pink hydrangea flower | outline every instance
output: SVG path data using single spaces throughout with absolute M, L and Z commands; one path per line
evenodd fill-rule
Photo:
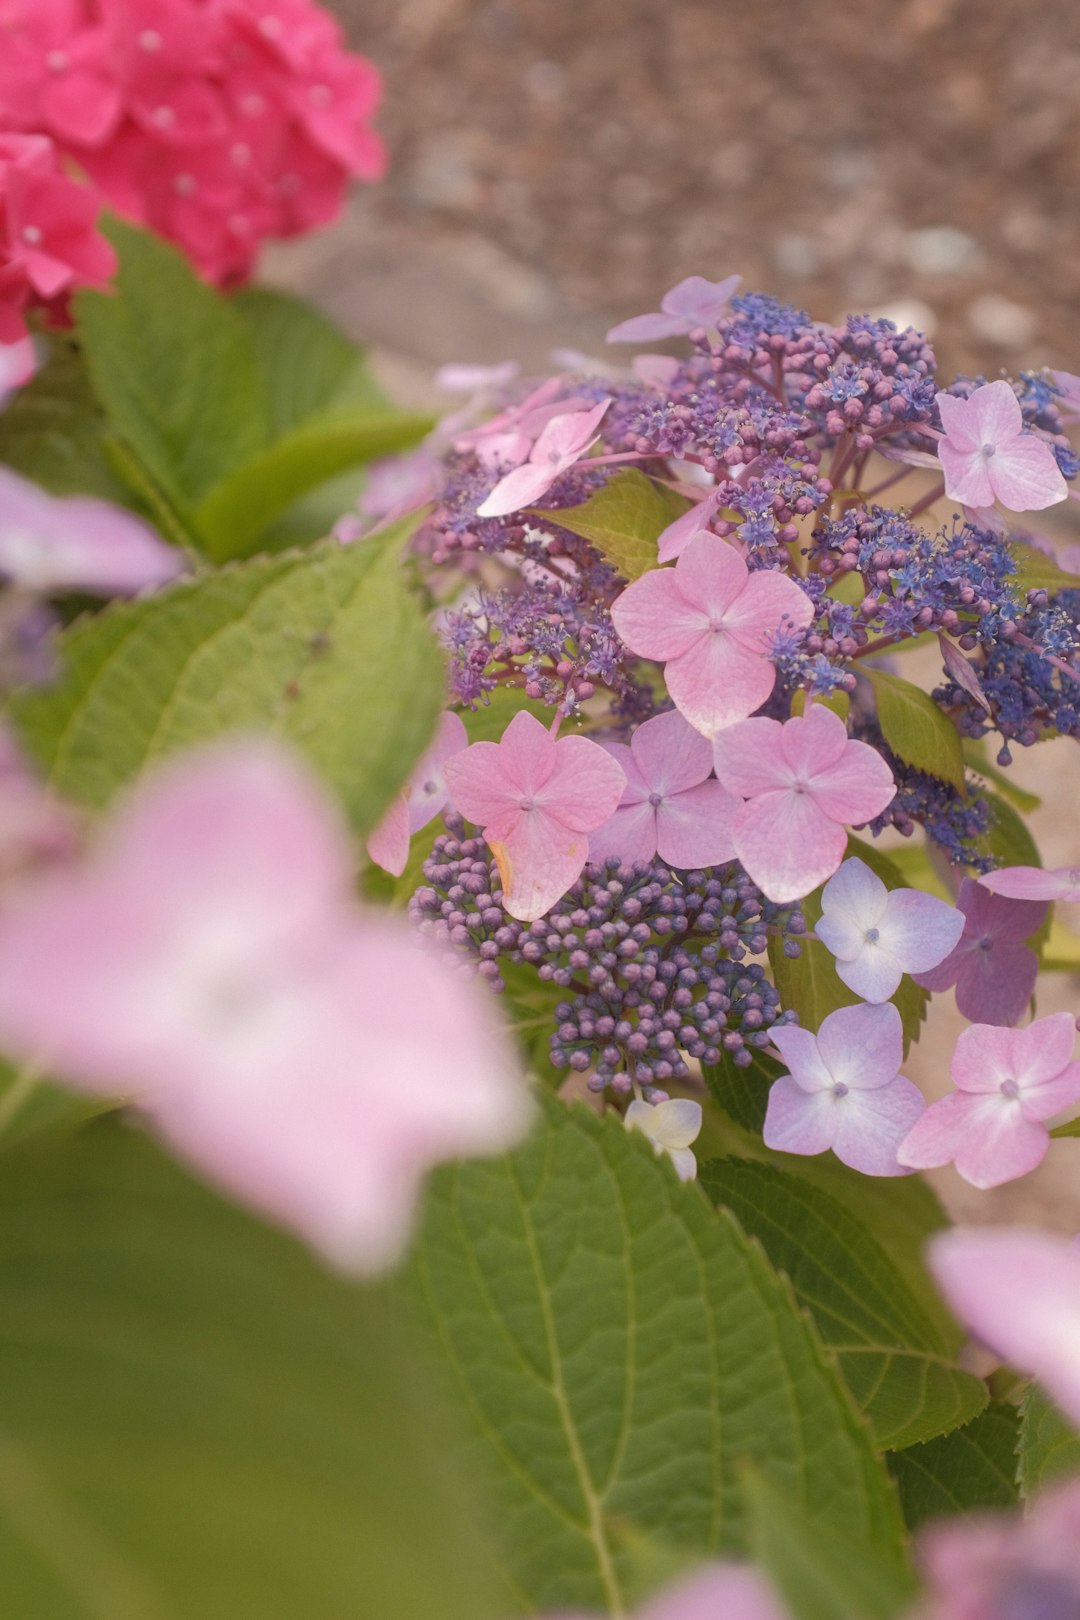
M 1025 1512 L 964 1515 L 931 1523 L 919 1532 L 919 1565 L 928 1587 L 912 1620 L 1073 1620 L 1080 1610 L 1080 1483 L 1074 1479 L 1057 1484 L 1039 1495 Z
M 1080 1248 L 1075 1241 L 1055 1234 L 1018 1227 L 955 1228 L 934 1238 L 929 1249 L 929 1265 L 951 1309 L 968 1330 L 1001 1359 L 1039 1380 L 1075 1425 L 1080 1425 L 1080 1360 L 1076 1348 L 1080 1338 Z
M 696 536 L 703 532 L 709 532 L 709 524 L 721 505 L 722 495 L 720 487 L 716 486 L 705 495 L 703 499 L 670 524 L 661 532 L 658 542 L 658 559 L 661 564 L 677 559 Z
M 499 868 L 506 911 L 518 920 L 531 921 L 546 913 L 578 877 L 589 854 L 589 834 L 612 815 L 627 781 L 621 767 L 603 748 L 580 736 L 556 738 L 525 710 L 515 715 L 498 743 L 477 742 L 447 760 L 443 771 L 455 809 L 481 827 Z
M 903 1175 L 906 1169 L 897 1159 L 897 1150 L 926 1105 L 917 1087 L 899 1073 L 903 1054 L 902 1024 L 895 1005 L 888 1003 L 840 1008 L 824 1018 L 817 1035 L 793 1025 L 775 1026 L 769 1033 L 789 1071 L 771 1086 L 763 1135 L 767 1146 L 798 1155 L 816 1155 L 831 1148 L 842 1162 L 864 1173 L 879 1176 Z
M 530 449 L 527 462 L 515 467 L 500 480 L 477 510 L 479 517 L 504 516 L 531 505 L 542 497 L 561 474 L 570 468 L 593 442 L 600 422 L 611 402 L 604 401 L 590 410 L 556 415 L 544 427 Z
M 1068 867 L 1049 869 L 1017 865 L 997 869 L 980 877 L 978 882 L 993 894 L 1009 899 L 1039 901 L 1061 901 L 1080 904 L 1080 867 Z
M 101 200 L 60 170 L 56 152 L 50 141 L 40 136 L 0 135 L 0 343 L 16 344 L 28 336 L 23 313 L 29 303 L 50 304 L 77 287 L 105 282 L 115 270 L 115 252 L 96 227 Z
M 872 746 L 850 739 L 843 721 L 823 705 L 813 704 L 805 714 L 782 722 L 758 716 L 719 732 L 712 742 L 718 780 L 746 801 L 734 820 L 735 852 L 750 876 L 770 899 L 779 902 L 802 898 L 837 870 L 847 845 L 846 826 L 863 824 L 883 812 L 894 796 L 896 786 L 887 764 Z
M 132 514 L 103 500 L 78 496 L 57 498 L 9 469 L 0 466 L 0 575 L 33 592 L 81 591 L 97 595 L 128 595 L 173 581 L 185 570 L 183 555 Z
M 94 0 L 7 0 L 0 82 L 0 126 L 50 134 L 118 211 L 173 238 L 210 280 L 232 282 L 249 274 L 261 241 L 323 224 L 339 212 L 348 178 L 377 179 L 386 165 L 382 146 L 370 123 L 380 94 L 380 78 L 371 63 L 344 50 L 341 29 L 330 14 L 310 0 Z
M 788 1620 L 787 1614 L 765 1579 L 754 1567 L 730 1563 L 714 1563 L 681 1578 L 635 1611 L 634 1620 Z M 549 1620 L 590 1620 L 585 1615 L 564 1615 Z
M 1050 376 L 1061 395 L 1063 408 L 1067 412 L 1080 415 L 1080 376 L 1061 370 L 1050 369 Z
M 633 653 L 664 663 L 668 694 L 689 722 L 707 737 L 747 717 L 769 697 L 775 683 L 775 668 L 768 657 L 770 637 L 785 623 L 799 629 L 807 627 L 815 612 L 809 598 L 792 579 L 770 569 L 750 570 L 731 544 L 710 534 L 699 534 L 686 545 L 673 568 L 652 569 L 630 584 L 613 603 L 611 611 L 616 630 Z
M 411 838 L 445 808 L 449 795 L 445 779 L 445 764 L 452 756 L 468 746 L 468 735 L 461 717 L 452 711 L 447 711 L 441 716 L 434 740 L 413 771 L 408 782 L 380 823 L 367 839 L 367 851 L 372 861 L 396 877 L 401 875 L 407 863 Z
M 929 1107 L 900 1148 L 901 1162 L 919 1170 L 953 1163 L 961 1176 L 979 1189 L 993 1187 L 1032 1171 L 1044 1158 L 1050 1141 L 1045 1121 L 1080 1104 L 1080 1063 L 1072 1060 L 1077 1028 L 1070 1013 L 1045 1016 L 1022 1030 L 986 1024 L 973 1024 L 960 1035 L 952 1058 L 951 1076 L 957 1089 Z
M 698 327 L 712 325 L 723 314 L 730 298 L 740 284 L 741 277 L 733 275 L 715 284 L 699 276 L 689 276 L 667 292 L 662 299 L 660 311 L 635 317 L 618 324 L 607 332 L 607 342 L 651 342 L 686 334 Z
M 662 861 L 679 868 L 708 867 L 734 858 L 731 825 L 740 803 L 715 780 L 709 780 L 713 766 L 710 744 L 676 710 L 654 716 L 637 728 L 629 746 L 608 743 L 607 750 L 618 762 L 626 775 L 626 786 L 614 814 L 589 837 L 590 860 L 601 861 L 612 855 L 627 863 L 651 861 L 658 853 Z
M 0 1040 L 9 1052 L 91 1093 L 127 1094 L 157 1133 L 202 1174 L 242 1202 L 303 1236 L 334 1263 L 364 1272 L 396 1260 L 406 1240 L 421 1177 L 434 1162 L 460 1154 L 503 1150 L 526 1128 L 530 1108 L 508 1044 L 485 998 L 392 918 L 358 911 L 352 898 L 352 850 L 333 803 L 291 756 L 260 740 L 225 743 L 159 768 L 111 818 L 99 847 L 84 864 L 28 883 L 0 914 Z
M 935 397 L 945 432 L 938 446 L 948 496 L 972 507 L 990 507 L 996 499 L 1010 512 L 1041 510 L 1066 498 L 1069 490 L 1049 445 L 1034 433 L 1025 431 L 1020 404 L 1009 382 L 1001 379 L 977 387 L 967 400 L 940 391 Z
M 1036 954 L 1023 943 L 1039 930 L 1046 916 L 1046 902 L 1009 899 L 995 895 L 975 879 L 962 880 L 956 904 L 965 917 L 964 930 L 954 949 L 935 968 L 914 974 L 917 984 L 937 994 L 955 985 L 957 1007 L 964 1017 L 978 1023 L 1012 1026 L 1022 1016 L 1033 991 L 1038 970 Z
M 822 895 L 822 914 L 816 926 L 817 935 L 835 957 L 838 977 L 865 1000 L 876 1003 L 887 1001 L 899 987 L 903 974 L 936 966 L 955 946 L 964 928 L 964 914 L 934 896 L 912 888 L 887 889 L 884 883 L 861 859 L 847 858 L 825 885 Z

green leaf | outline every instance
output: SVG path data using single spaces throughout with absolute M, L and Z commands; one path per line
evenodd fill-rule
M 881 730 L 890 749 L 905 763 L 948 782 L 961 792 L 965 789 L 964 763 L 960 736 L 951 720 L 934 702 L 930 696 L 912 683 L 881 670 L 868 668 L 863 670 L 874 691 Z
M 1020 1406 L 1020 1430 L 1017 1448 L 1017 1466 L 1019 1485 L 1023 1496 L 1028 1499 L 1051 1481 L 1061 1476 L 1080 1472 L 1080 1436 L 1039 1385 L 1031 1384 L 1025 1394 Z
M 1051 592 L 1080 589 L 1080 576 L 1063 570 L 1054 559 L 1038 549 L 1019 542 L 1011 542 L 1008 548 L 1017 564 L 1017 573 L 1011 581 L 1021 594 L 1032 589 L 1045 589 Z
M 197 508 L 194 519 L 206 553 L 216 563 L 252 554 L 264 530 L 305 494 L 349 468 L 416 444 L 431 428 L 431 417 L 419 413 L 383 409 L 359 411 L 322 420 L 318 418 L 292 431 L 240 465 L 218 483 Z
M 186 521 L 211 489 L 266 445 L 269 423 L 255 347 L 245 323 L 225 299 L 200 280 L 184 255 L 161 239 L 113 219 L 106 228 L 121 257 L 114 291 L 82 291 L 76 300 L 78 327 L 96 392 L 116 432 L 125 440 Z
M 493 1612 L 478 1570 L 467 1485 L 448 1465 L 441 1423 L 381 1291 L 359 1288 L 322 1270 L 297 1244 L 232 1208 L 178 1170 L 142 1135 L 107 1120 L 46 1151 L 26 1149 L 4 1155 L 0 1194 L 0 1612 L 22 1620 L 340 1620 L 346 1617 L 487 1619 Z
M 501 1536 L 491 1544 L 511 1602 L 519 1609 L 625 1607 L 626 1579 L 619 1532 L 634 1524 L 690 1550 L 745 1549 L 747 1527 L 738 1474 L 747 1462 L 767 1469 L 819 1525 L 842 1524 L 888 1558 L 898 1549 L 896 1505 L 868 1437 L 809 1323 L 756 1244 L 749 1243 L 729 1216 L 712 1211 L 698 1189 L 682 1185 L 641 1136 L 581 1109 L 547 1103 L 541 1128 L 513 1155 L 436 1173 L 416 1254 L 413 1294 L 472 1434 L 471 1458 L 485 1479 Z
M 0 461 L 57 495 L 86 494 L 123 502 L 125 493 L 108 460 L 104 446 L 107 422 L 94 396 L 86 370 L 73 343 L 56 338 L 46 362 L 29 383 L 17 392 L 0 413 Z
M 994 1402 L 971 1422 L 949 1434 L 892 1454 L 888 1465 L 897 1482 L 907 1525 L 913 1530 L 929 1519 L 1014 1506 L 1017 1500 L 1015 1452 L 1020 1419 L 1016 1408 L 1004 1402 Z
M 754 1557 L 784 1600 L 794 1620 L 890 1620 L 908 1605 L 914 1594 L 914 1580 L 909 1568 L 898 1560 L 885 1558 L 877 1549 L 867 1547 L 854 1529 L 841 1523 L 817 1524 L 776 1480 L 756 1468 L 746 1478 L 746 1492 L 752 1515 L 752 1548 Z
M 970 1421 L 987 1405 L 986 1384 L 953 1364 L 947 1338 L 921 1306 L 871 1234 L 839 1203 L 797 1176 L 743 1158 L 712 1159 L 700 1167 L 700 1183 L 710 1198 L 732 1212 L 745 1232 L 759 1239 L 774 1266 L 789 1277 L 800 1301 L 810 1310 L 824 1341 L 835 1351 L 840 1370 L 857 1403 L 866 1414 L 881 1448 L 903 1447 L 941 1435 Z
M 988 832 L 977 840 L 976 846 L 980 853 L 992 855 L 998 863 L 1005 865 L 1019 864 L 1041 866 L 1041 857 L 1026 823 L 1013 805 L 997 794 L 988 791 L 983 795 L 990 809 L 991 820 Z
M 592 543 L 622 576 L 631 580 L 658 566 L 658 539 L 663 530 L 689 509 L 690 502 L 656 483 L 635 467 L 618 472 L 582 505 L 551 511 L 539 508 L 529 509 L 534 515 L 549 519 Z
M 270 435 L 274 440 L 315 416 L 331 414 L 336 410 L 384 410 L 390 405 L 371 375 L 363 349 L 310 304 L 281 290 L 250 285 L 233 294 L 230 302 L 248 328 L 254 343 L 268 406 Z
M 751 1063 L 744 1067 L 737 1066 L 729 1053 L 723 1052 L 717 1065 L 702 1065 L 702 1073 L 712 1096 L 731 1118 L 746 1130 L 760 1134 L 764 1126 L 770 1085 L 779 1075 L 786 1072 L 782 1063 L 764 1051 L 753 1050 Z
M 78 621 L 60 639 L 65 672 L 54 686 L 17 695 L 9 708 L 28 749 L 60 794 L 98 808 L 151 761 L 167 753 L 237 730 L 272 729 L 298 745 L 339 792 L 359 832 L 369 831 L 431 737 L 442 696 L 442 667 L 437 648 L 402 580 L 398 554 L 409 524 L 400 524 L 354 547 L 329 542 L 299 554 L 257 559 Z

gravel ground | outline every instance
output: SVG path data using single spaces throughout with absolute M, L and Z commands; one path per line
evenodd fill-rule
M 717 278 L 732 272 L 832 320 L 853 308 L 912 320 L 934 335 L 943 366 L 988 374 L 1045 362 L 1080 371 L 1080 10 L 1073 0 L 747 0 L 335 0 L 354 44 L 381 64 L 388 85 L 382 124 L 392 155 L 387 183 L 358 192 L 338 228 L 274 251 L 269 277 L 308 293 L 374 347 L 382 375 L 403 401 L 430 402 L 432 366 L 448 360 L 513 358 L 540 370 L 553 344 L 598 352 L 612 321 L 654 307 L 664 289 L 691 272 Z M 939 1185 L 952 1210 L 968 1219 L 1028 1219 L 1074 1231 L 1080 1226 L 1080 1139 L 1056 1144 L 1043 1171 L 995 1194 L 978 1194 L 945 1171 Z M 1061 741 L 1020 756 L 1016 777 L 1045 797 L 1034 827 L 1048 865 L 1080 862 L 1077 749 Z M 932 1095 L 948 1088 L 944 1062 L 960 1025 L 949 996 L 940 998 L 910 1071 Z M 1080 1006 L 1080 980 L 1055 974 L 1040 992 L 1040 1012 Z M 1080 537 L 1069 507 L 1060 530 Z

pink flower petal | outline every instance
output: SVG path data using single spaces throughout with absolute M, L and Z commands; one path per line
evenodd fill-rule
M 1027 946 L 1006 939 L 992 938 L 988 949 L 983 949 L 977 939 L 971 941 L 966 934 L 958 947 L 958 970 L 955 981 L 957 1007 L 964 1017 L 978 1023 L 1013 1025 L 1022 1017 L 1033 993 L 1038 972 L 1038 958 Z M 932 974 L 939 969 L 918 978 L 929 988 Z
M 434 740 L 412 772 L 406 791 L 409 815 L 409 831 L 411 835 L 422 829 L 444 808 L 449 798 L 445 780 L 445 763 L 468 745 L 468 733 L 459 714 L 446 710 L 440 718 Z
M 810 779 L 809 790 L 818 808 L 833 820 L 857 826 L 873 819 L 891 803 L 896 791 L 895 782 L 886 761 L 870 745 L 854 740 L 848 740 L 841 761 L 816 769 Z
M 635 763 L 648 790 L 668 796 L 706 781 L 712 769 L 712 752 L 708 742 L 676 709 L 656 715 L 639 726 L 633 736 L 631 748 Z
M 532 921 L 549 911 L 581 873 L 589 852 L 588 832 L 572 831 L 553 816 L 539 809 L 520 812 L 516 825 L 505 839 L 493 838 L 486 828 L 487 839 L 498 867 L 504 893 L 503 905 L 510 915 L 521 921 Z
M 607 751 L 587 738 L 570 736 L 558 740 L 555 747 L 555 762 L 548 780 L 534 791 L 535 802 L 572 831 L 588 832 L 610 816 L 618 804 L 626 784 L 626 777 L 617 760 Z
M 381 821 L 368 837 L 366 847 L 370 859 L 377 865 L 395 877 L 401 876 L 407 866 L 410 843 L 410 821 L 408 804 L 404 792 L 399 792 Z
M 899 1151 L 899 1162 L 914 1169 L 933 1168 L 953 1162 L 959 1174 L 971 1184 L 984 1190 L 1025 1175 L 1043 1160 L 1050 1140 L 1044 1126 L 1025 1120 L 1017 1102 L 998 1095 L 955 1092 L 932 1104 L 903 1142 Z
M 599 863 L 613 856 L 627 864 L 652 861 L 657 852 L 657 811 L 645 799 L 619 808 L 601 825 L 589 834 L 589 861 Z
M 1009 898 L 1042 901 L 1060 900 L 1075 903 L 1080 902 L 1080 867 L 1048 869 L 1024 866 L 1010 866 L 987 873 L 977 880 L 994 894 Z
M 817 1036 L 798 1025 L 787 1024 L 774 1027 L 770 1032 L 771 1038 L 795 1082 L 805 1091 L 818 1091 L 830 1089 L 834 1083 L 834 1079 L 820 1052 Z
M 666 563 L 678 558 L 697 535 L 708 531 L 708 524 L 720 505 L 721 492 L 718 486 L 707 493 L 703 499 L 666 527 L 660 534 L 658 544 L 658 559 L 660 563 Z
M 888 1085 L 869 1091 L 852 1090 L 840 1101 L 832 1150 L 842 1162 L 865 1174 L 877 1176 L 895 1176 L 909 1173 L 909 1168 L 899 1162 L 897 1155 L 899 1147 L 923 1113 L 926 1105 L 919 1089 L 903 1076 L 897 1075 Z
M 665 315 L 661 311 L 630 318 L 609 329 L 606 335 L 606 342 L 628 342 L 633 343 L 662 341 L 670 337 L 682 335 L 687 329 L 684 317 L 677 315 Z
M 498 481 L 484 501 L 477 509 L 477 516 L 484 518 L 509 515 L 535 503 L 547 492 L 558 476 L 561 469 L 557 466 L 530 463 L 515 468 Z
M 941 391 L 936 394 L 935 399 L 946 438 L 959 450 L 978 451 L 982 444 L 977 415 L 969 400 Z
M 471 745 L 446 762 L 445 775 L 451 801 L 460 814 L 477 825 L 494 829 L 496 836 L 504 836 L 519 816 L 523 790 L 511 780 L 503 763 L 499 744 L 483 741 Z
M 832 1147 L 837 1125 L 838 1102 L 831 1088 L 810 1093 L 804 1090 L 790 1077 L 781 1077 L 775 1081 L 770 1089 L 762 1137 L 767 1147 L 804 1156 L 820 1154 Z
M 833 1080 L 846 1085 L 851 1091 L 878 1089 L 889 1085 L 898 1075 L 903 1055 L 902 1023 L 896 1007 L 887 1002 L 880 1005 L 861 1005 L 837 1009 L 824 1019 L 817 1037 L 819 1052 Z
M 758 654 L 765 653 L 769 636 L 785 621 L 792 627 L 807 628 L 814 616 L 814 609 L 809 597 L 794 581 L 773 570 L 758 569 L 750 573 L 743 589 L 724 614 L 724 628 Z
M 665 676 L 669 695 L 685 718 L 707 737 L 746 718 L 770 696 L 776 680 L 776 668 L 762 655 L 748 651 L 737 638 L 721 629 L 703 632 L 687 650 L 666 663 Z
M 733 821 L 740 803 L 717 782 L 707 781 L 668 796 L 655 811 L 656 847 L 661 859 L 671 865 L 683 869 L 718 865 L 734 858 Z
M 735 852 L 750 876 L 770 900 L 779 903 L 803 898 L 834 872 L 842 860 L 848 839 L 844 828 L 824 815 L 809 794 L 786 790 L 759 795 L 743 807 L 734 821 Z
M 764 717 L 753 717 L 721 730 L 712 739 L 713 762 L 718 779 L 732 792 L 744 798 L 752 798 L 768 792 L 789 790 L 796 776 L 787 762 L 781 744 L 783 728 L 780 721 Z
M 991 482 L 998 499 L 1007 510 L 1018 513 L 1041 510 L 1065 500 L 1070 491 L 1049 445 L 1032 434 L 1023 434 L 996 452 L 988 467 Z
M 1002 445 L 1021 434 L 1024 425 L 1020 404 L 1010 383 L 1002 378 L 975 388 L 966 402 L 969 426 L 968 430 L 977 445 Z
M 944 476 L 946 494 L 951 499 L 974 508 L 991 506 L 995 498 L 995 490 L 989 473 L 987 460 L 979 449 L 960 448 L 952 440 L 944 439 L 939 442 L 938 450 Z
M 611 616 L 616 630 L 629 649 L 640 656 L 661 661 L 672 659 L 686 652 L 708 629 L 708 619 L 704 611 L 684 596 L 677 581 L 675 569 L 651 570 L 629 585 L 612 603 Z

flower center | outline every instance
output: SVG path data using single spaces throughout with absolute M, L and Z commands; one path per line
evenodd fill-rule
M 871 945 L 878 943 L 880 936 L 879 929 L 875 927 L 871 927 L 865 931 L 864 938 L 865 943 Z
M 67 52 L 57 49 L 51 51 L 47 54 L 46 61 L 48 68 L 52 71 L 58 73 L 65 71 L 69 64 Z
M 138 41 L 140 47 L 144 52 L 152 54 L 160 50 L 163 43 L 162 36 L 157 30 L 147 28 L 139 34 Z
M 841 1099 L 847 1096 L 849 1092 L 849 1088 L 845 1082 L 834 1082 L 832 1089 L 834 1098 Z
M 1020 1095 L 1020 1088 L 1018 1083 L 1015 1079 L 1010 1077 L 1001 1083 L 999 1089 L 1002 1095 L 1011 1100 L 1017 1099 Z
M 648 802 L 653 809 L 658 809 L 663 804 L 663 795 L 657 791 L 650 793 Z
M 28 225 L 23 228 L 21 235 L 23 240 L 29 245 L 36 246 L 42 242 L 42 233 L 41 229 L 33 225 Z
M 982 445 L 981 450 L 981 454 L 984 460 L 988 461 L 993 458 L 996 452 L 996 447 L 992 444 L 987 443 Z

